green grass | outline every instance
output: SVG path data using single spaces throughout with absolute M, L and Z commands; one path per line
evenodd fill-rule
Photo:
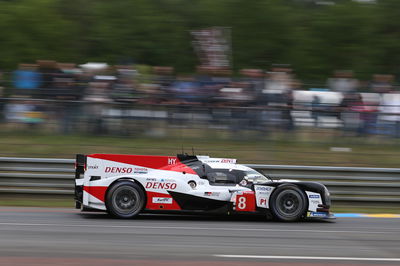
M 243 163 L 280 164 L 354 166 L 379 167 L 399 167 L 400 145 L 396 140 L 392 140 L 377 138 L 368 139 L 352 138 L 345 139 L 333 136 L 319 135 L 314 136 L 309 132 L 300 132 L 295 135 L 276 134 L 272 136 L 255 138 L 249 133 L 237 141 L 226 137 L 226 132 L 207 132 L 201 135 L 202 132 L 188 130 L 168 137 L 159 138 L 141 137 L 125 137 L 74 135 L 48 135 L 20 133 L 0 133 L 0 156 L 23 157 L 74 158 L 75 154 L 108 153 L 165 155 L 173 155 L 182 152 L 182 147 L 186 153 L 191 153 L 193 147 L 195 154 L 208 154 L 215 157 L 229 157 L 236 158 Z M 345 147 L 352 148 L 351 152 L 331 152 L 330 147 Z
M 43 198 L 31 197 L 33 198 L 25 197 L 15 197 L 5 198 L 3 195 L 0 199 L 0 206 L 6 206 L 29 207 L 51 207 L 70 208 L 74 208 L 75 204 L 73 198 L 69 199 L 63 198 Z
M 385 213 L 396 214 L 400 214 L 400 206 L 390 205 L 384 207 L 382 206 L 373 206 L 352 204 L 338 203 L 334 203 L 332 206 L 331 211 L 334 213 L 366 213 L 370 214 Z

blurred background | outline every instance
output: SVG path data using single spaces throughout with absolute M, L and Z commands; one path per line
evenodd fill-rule
M 20 0 L 16 1 L 0 1 L 0 84 L 0 157 L 19 157 L 72 158 L 77 153 L 175 154 L 182 151 L 237 158 L 244 163 L 381 167 L 398 167 L 400 127 L 400 35 L 399 29 L 400 2 L 395 0 L 363 1 L 340 0 L 334 1 L 293 0 L 259 1 L 230 0 L 208 1 L 161 0 L 153 1 L 131 0 L 98 1 L 87 0 Z
M 398 263 L 399 226 L 394 214 L 400 211 L 400 0 L 36 0 L 0 0 L 0 229 L 3 236 L 0 241 L 0 265 L 7 265 L 105 265 L 185 265 L 214 264 L 204 254 L 261 254 L 301 256 L 336 256 L 368 258 L 392 257 Z M 74 207 L 74 154 L 110 153 L 156 155 L 174 155 L 182 152 L 238 159 L 238 163 L 249 164 L 276 179 L 296 179 L 323 182 L 331 192 L 333 212 L 369 213 L 374 219 L 339 218 L 336 223 L 279 224 L 244 218 L 224 224 L 218 219 L 144 216 L 134 221 L 112 220 L 104 214 L 80 214 Z M 137 263 L 109 260 L 105 258 L 136 258 Z M 71 263 L 78 257 L 95 259 Z M 27 208 L 28 207 L 62 207 L 66 209 Z M 244 265 L 227 261 L 217 265 Z M 145 263 L 148 258 L 160 263 Z M 341 260 L 336 265 L 350 265 Z M 174 263 L 173 258 L 185 259 Z M 282 262 L 278 265 L 296 265 Z

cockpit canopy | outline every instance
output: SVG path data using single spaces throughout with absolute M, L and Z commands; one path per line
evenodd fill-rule
M 241 184 L 253 183 L 253 184 L 269 182 L 270 181 L 267 177 L 253 169 L 242 165 L 233 164 L 225 163 L 200 163 L 195 166 L 191 166 L 193 170 L 197 172 L 199 176 L 205 179 L 209 180 L 210 184 L 218 185 L 219 184 L 223 185 L 232 184 L 234 185 L 242 183 Z
M 216 184 L 239 184 L 244 180 L 248 183 L 253 183 L 255 184 L 260 183 L 264 183 L 269 181 L 269 179 L 260 173 L 252 169 L 246 170 L 231 169 L 215 168 L 211 168 L 206 175 L 207 178 L 211 184 L 215 183 Z

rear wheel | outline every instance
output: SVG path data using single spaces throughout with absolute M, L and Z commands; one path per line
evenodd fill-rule
M 106 202 L 107 211 L 112 215 L 119 218 L 131 218 L 137 216 L 144 207 L 145 201 L 145 194 L 142 188 L 137 184 L 130 181 L 122 181 L 113 185 L 107 193 Z
M 272 196 L 271 201 L 271 211 L 274 217 L 282 221 L 291 222 L 299 220 L 305 215 L 307 208 L 307 199 L 303 191 L 296 186 L 292 185 L 286 185 L 277 188 Z

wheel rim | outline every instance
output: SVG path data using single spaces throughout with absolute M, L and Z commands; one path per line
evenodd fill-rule
M 276 202 L 277 211 L 283 216 L 286 217 L 293 217 L 297 216 L 302 213 L 301 212 L 304 204 L 301 196 L 297 191 L 293 190 L 282 191 L 277 197 Z
M 112 203 L 114 208 L 118 213 L 125 214 L 129 214 L 133 213 L 138 210 L 138 209 L 140 205 L 140 196 L 138 192 L 134 188 L 126 186 L 122 186 L 122 187 L 116 189 L 113 194 L 113 198 Z

